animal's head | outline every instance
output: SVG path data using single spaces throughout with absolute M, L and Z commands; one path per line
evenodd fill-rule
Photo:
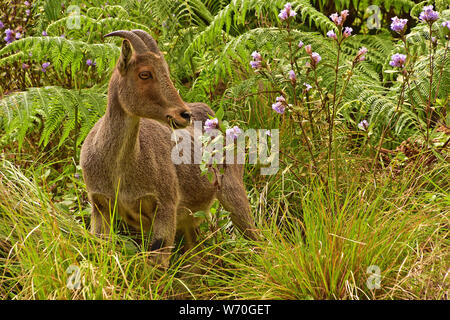
M 153 119 L 166 123 L 175 128 L 185 127 L 190 124 L 191 116 L 190 110 L 181 98 L 173 84 L 170 78 L 168 66 L 154 39 L 144 31 L 140 30 L 126 31 L 120 30 L 108 34 L 104 37 L 117 36 L 124 38 L 122 45 L 120 57 L 118 61 L 110 82 L 110 95 L 115 91 L 120 104 L 125 111 L 130 114 L 141 117 Z

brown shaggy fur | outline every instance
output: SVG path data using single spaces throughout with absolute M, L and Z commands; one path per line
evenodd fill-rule
M 159 249 L 154 262 L 166 268 L 176 232 L 184 234 L 187 250 L 195 246 L 195 233 L 200 221 L 192 215 L 197 211 L 208 211 L 213 202 L 217 197 L 226 210 L 230 211 L 233 223 L 249 238 L 256 239 L 257 235 L 251 213 L 243 181 L 243 165 L 230 165 L 226 168 L 219 191 L 205 176 L 201 176 L 199 166 L 194 164 L 175 165 L 171 160 L 171 153 L 174 143 L 171 139 L 172 127 L 186 127 L 192 133 L 189 116 L 192 115 L 192 119 L 205 121 L 213 111 L 203 103 L 186 103 L 182 100 L 170 79 L 169 70 L 163 56 L 159 51 L 153 39 L 142 30 L 116 32 L 111 34 L 124 37 L 120 58 L 110 80 L 106 113 L 93 127 L 83 144 L 81 152 L 81 165 L 92 208 L 91 231 L 99 236 L 109 234 L 110 218 L 115 202 L 119 214 L 131 227 L 146 232 L 152 230 L 152 250 Z M 147 50 L 143 51 L 143 45 Z

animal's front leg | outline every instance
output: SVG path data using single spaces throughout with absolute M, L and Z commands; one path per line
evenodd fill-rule
M 151 227 L 152 238 L 150 250 L 152 251 L 151 260 L 153 264 L 164 269 L 168 267 L 171 253 L 172 251 L 175 238 L 176 228 L 176 206 L 172 203 L 163 203 L 158 201 L 154 213 L 150 215 L 152 220 Z

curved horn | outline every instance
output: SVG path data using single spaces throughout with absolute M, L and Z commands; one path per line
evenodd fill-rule
M 143 41 L 146 45 L 150 51 L 159 55 L 160 53 L 157 43 L 151 35 L 150 35 L 146 32 L 142 30 L 136 29 L 137 30 L 132 30 L 132 32 L 139 36 Z
M 148 51 L 147 47 L 143 40 L 133 32 L 124 30 L 118 30 L 120 31 L 115 31 L 105 35 L 104 37 L 117 36 L 121 37 L 125 39 L 129 40 L 133 48 L 136 52 L 138 54 L 142 54 Z

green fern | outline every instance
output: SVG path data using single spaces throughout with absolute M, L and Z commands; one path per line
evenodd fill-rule
M 5 134 L 17 139 L 20 149 L 27 133 L 36 130 L 36 124 L 44 123 L 41 133 L 40 143 L 44 146 L 48 144 L 51 138 L 55 133 L 59 132 L 59 147 L 63 144 L 76 125 L 79 126 L 79 133 L 77 144 L 83 141 L 91 128 L 104 112 L 106 104 L 106 88 L 97 88 L 83 89 L 79 91 L 50 86 L 51 87 L 31 88 L 26 91 L 9 95 L 0 101 L 0 117 Z M 76 123 L 75 119 L 75 109 L 78 109 L 78 119 Z
M 38 62 L 43 62 L 48 61 L 52 63 L 53 67 L 61 73 L 65 73 L 67 67 L 69 68 L 73 79 L 77 76 L 77 71 L 81 69 L 87 59 L 90 58 L 96 61 L 98 75 L 113 68 L 121 50 L 115 45 L 110 43 L 100 44 L 88 44 L 82 41 L 76 40 L 70 40 L 60 37 L 42 37 L 29 37 L 18 40 L 6 46 L 0 50 L 0 56 L 10 55 L 0 59 L 0 66 L 14 62 L 25 62 L 30 60 Z M 20 54 L 16 53 L 18 50 Z

